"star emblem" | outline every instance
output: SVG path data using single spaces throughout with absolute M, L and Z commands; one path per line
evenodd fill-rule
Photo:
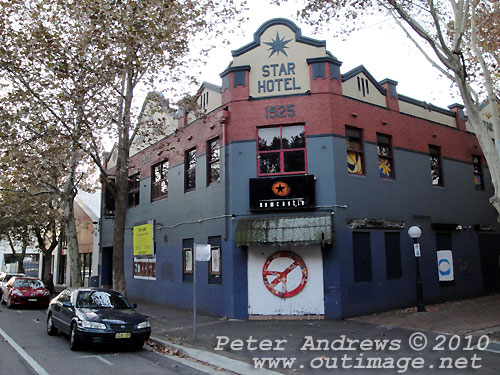
M 271 188 L 274 194 L 281 197 L 286 196 L 290 193 L 291 189 L 289 185 L 287 183 L 280 181 L 278 181 L 273 184 Z
M 281 38 L 279 36 L 279 32 L 277 32 L 276 37 L 276 39 L 273 39 L 272 42 L 263 42 L 269 46 L 268 51 L 272 51 L 271 52 L 269 56 L 270 57 L 275 53 L 279 54 L 280 52 L 284 54 L 286 56 L 288 56 L 285 50 L 285 48 L 289 48 L 289 47 L 285 45 L 293 39 L 285 40 L 285 37 Z

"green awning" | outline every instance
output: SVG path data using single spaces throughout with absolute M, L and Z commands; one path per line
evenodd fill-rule
M 333 239 L 332 228 L 332 214 L 327 215 L 271 217 L 257 218 L 246 218 L 238 220 L 236 231 L 236 246 L 269 245 L 280 245 L 291 244 L 304 245 L 318 243 L 322 244 L 326 243 L 331 244 Z

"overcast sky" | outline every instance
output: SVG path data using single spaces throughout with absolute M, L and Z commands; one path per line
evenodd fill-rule
M 230 46 L 222 46 L 210 52 L 208 64 L 199 80 L 221 85 L 220 73 L 225 69 L 232 59 L 231 51 L 239 48 L 252 41 L 254 32 L 265 22 L 273 18 L 288 18 L 297 24 L 304 36 L 326 41 L 327 50 L 343 63 L 340 72 L 345 73 L 362 64 L 373 76 L 378 81 L 388 78 L 398 82 L 397 88 L 399 93 L 446 108 L 453 103 L 462 102 L 456 91 L 450 88 L 450 81 L 440 76 L 438 71 L 416 50 L 395 23 L 387 18 L 368 18 L 364 28 L 352 34 L 344 40 L 333 36 L 334 25 L 328 30 L 321 34 L 314 34 L 313 29 L 295 16 L 302 0 L 290 1 L 288 6 L 280 6 L 270 5 L 268 0 L 249 0 L 249 20 L 242 24 L 229 38 Z

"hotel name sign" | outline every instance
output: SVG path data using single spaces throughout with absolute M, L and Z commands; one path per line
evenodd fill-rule
M 290 29 L 277 27 L 270 30 L 263 35 L 261 44 L 258 53 L 258 57 L 255 55 L 250 74 L 251 79 L 250 95 L 254 97 L 259 97 L 280 96 L 304 93 L 310 88 L 309 75 L 309 68 L 304 57 L 306 52 L 303 51 L 303 45 L 295 41 L 295 35 Z
M 282 94 L 287 92 L 300 90 L 301 88 L 296 81 L 295 72 L 295 63 L 291 62 L 286 63 L 265 65 L 262 66 L 262 72 L 261 76 L 263 79 L 257 81 L 257 90 L 259 94 L 264 93 L 272 94 L 275 93 L 280 93 Z

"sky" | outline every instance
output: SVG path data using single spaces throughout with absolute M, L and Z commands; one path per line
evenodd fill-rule
M 386 78 L 398 81 L 398 93 L 445 108 L 454 103 L 462 102 L 456 90 L 452 90 L 450 81 L 443 77 L 439 73 L 416 49 L 395 23 L 386 17 L 367 18 L 365 27 L 351 34 L 343 40 L 334 36 L 334 25 L 320 34 L 315 34 L 312 27 L 296 17 L 297 12 L 300 8 L 301 0 L 290 1 L 285 5 L 280 6 L 272 5 L 266 0 L 249 0 L 248 20 L 240 25 L 229 38 L 229 45 L 217 47 L 210 52 L 208 62 L 202 74 L 199 78 L 200 82 L 206 81 L 221 86 L 221 79 L 219 75 L 228 65 L 232 61 L 231 51 L 239 48 L 253 41 L 253 35 L 262 24 L 272 18 L 286 18 L 292 20 L 302 31 L 303 36 L 326 41 L 326 49 L 343 63 L 341 67 L 341 73 L 345 73 L 362 64 L 378 82 Z

